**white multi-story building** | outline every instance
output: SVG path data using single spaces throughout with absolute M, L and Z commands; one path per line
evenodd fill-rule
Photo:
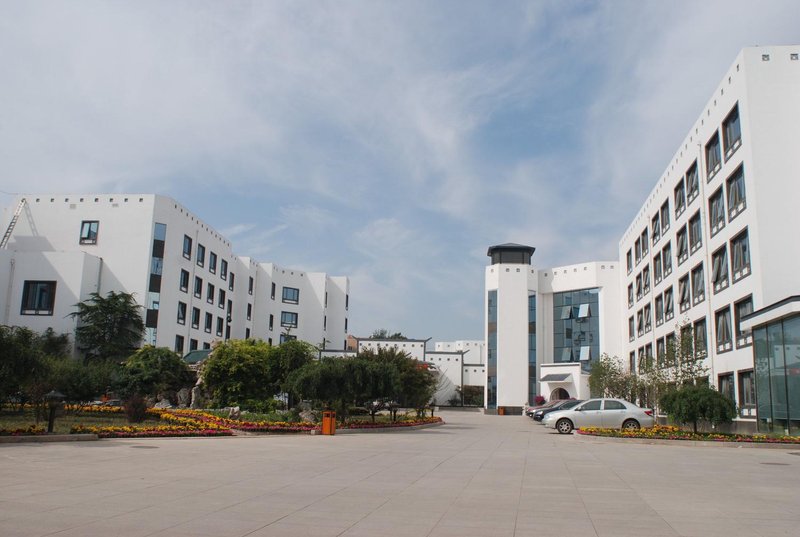
M 540 394 L 547 398 L 588 397 L 588 373 L 592 362 L 605 352 L 613 356 L 620 351 L 619 295 L 617 262 L 596 262 L 537 270 L 530 264 L 535 248 L 517 244 L 503 244 L 490 247 L 488 251 L 491 261 L 485 272 L 485 293 L 486 379 L 485 407 L 489 412 L 519 413 Z
M 800 256 L 792 244 L 795 230 L 800 228 L 800 213 L 796 206 L 800 193 L 800 157 L 796 149 L 800 119 L 800 46 L 750 47 L 740 52 L 676 151 L 619 243 L 621 289 L 626 318 L 625 353 L 630 369 L 635 371 L 642 357 L 650 355 L 660 360 L 682 332 L 699 355 L 704 355 L 710 382 L 737 402 L 742 422 L 755 419 L 756 396 L 751 333 L 740 326 L 739 319 L 755 310 L 800 292 L 800 282 L 796 273 Z
M 0 301 L 3 306 L 1 324 L 26 326 L 39 331 L 51 327 L 58 332 L 73 333 L 76 321 L 68 315 L 93 292 L 122 291 L 132 293 L 142 307 L 146 326 L 145 343 L 168 347 L 180 352 L 210 347 L 212 342 L 230 338 L 259 338 L 274 344 L 296 338 L 318 345 L 345 345 L 349 304 L 349 279 L 257 262 L 234 254 L 228 240 L 174 200 L 163 196 L 126 194 L 44 195 L 26 195 L 5 211 L 3 229 L 9 229 L 0 253 Z

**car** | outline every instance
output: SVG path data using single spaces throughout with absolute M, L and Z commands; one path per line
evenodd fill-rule
M 553 428 L 561 434 L 570 434 L 575 428 L 588 427 L 596 427 L 630 429 L 638 429 L 642 427 L 652 427 L 654 423 L 653 411 L 649 409 L 643 409 L 630 402 L 620 399 L 597 398 L 588 400 L 568 410 L 558 410 L 548 413 L 541 422 L 548 428 Z
M 545 408 L 550 408 L 560 402 L 560 400 L 556 400 L 554 399 L 544 404 L 526 408 L 525 413 L 530 417 L 532 417 L 534 412 L 537 410 Z
M 541 408 L 536 410 L 531 417 L 534 421 L 541 422 L 544 417 L 548 414 L 555 411 L 562 410 L 566 410 L 570 409 L 583 402 L 583 400 L 573 399 L 565 399 L 567 400 L 562 400 L 556 405 L 552 407 L 548 408 Z

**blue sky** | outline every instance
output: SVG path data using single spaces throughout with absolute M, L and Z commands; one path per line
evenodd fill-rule
M 231 239 L 238 255 L 351 277 L 351 332 L 366 336 L 378 327 L 435 340 L 482 338 L 484 256 L 489 245 L 512 241 L 535 246 L 534 264 L 540 267 L 616 257 L 617 241 L 738 51 L 744 46 L 800 43 L 800 12 L 795 1 L 724 1 L 714 2 L 366 2 L 25 2 L 0 4 L 0 203 L 7 206 L 17 192 L 153 192 L 172 196 Z

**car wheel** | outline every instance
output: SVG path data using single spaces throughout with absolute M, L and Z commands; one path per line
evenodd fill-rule
M 625 421 L 622 425 L 622 429 L 625 430 L 637 430 L 641 427 L 637 420 L 631 419 Z
M 556 430 L 561 434 L 568 434 L 572 432 L 573 428 L 573 423 L 568 419 L 564 418 L 559 420 L 556 424 Z

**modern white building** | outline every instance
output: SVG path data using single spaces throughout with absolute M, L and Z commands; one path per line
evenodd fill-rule
M 490 247 L 488 251 L 491 261 L 485 272 L 485 300 L 486 382 L 485 407 L 488 412 L 519 413 L 540 394 L 547 398 L 588 397 L 588 373 L 592 362 L 605 353 L 615 355 L 621 350 L 619 312 L 619 276 L 616 262 L 596 262 L 537 270 L 531 264 L 534 247 L 508 243 Z
M 630 369 L 635 371 L 644 355 L 661 359 L 683 330 L 698 354 L 704 355 L 710 383 L 737 402 L 741 421 L 756 425 L 756 391 L 751 331 L 740 326 L 741 317 L 800 292 L 800 279 L 797 275 L 800 252 L 794 246 L 796 229 L 800 228 L 800 212 L 796 207 L 800 194 L 800 156 L 796 150 L 800 121 L 800 46 L 748 47 L 739 53 L 680 144 L 619 243 L 621 289 L 626 327 L 624 353 Z
M 233 254 L 230 241 L 177 202 L 164 196 L 129 194 L 34 194 L 18 198 L 14 206 L 5 209 L 2 229 L 8 229 L 0 253 L 0 301 L 3 324 L 26 326 L 39 331 L 51 327 L 58 332 L 74 333 L 75 320 L 68 315 L 93 292 L 125 291 L 131 293 L 142 306 L 146 327 L 145 343 L 168 347 L 181 353 L 200 348 L 209 348 L 212 342 L 232 338 L 259 338 L 275 344 L 294 337 L 316 345 L 346 345 L 349 302 L 349 279 L 253 261 Z

